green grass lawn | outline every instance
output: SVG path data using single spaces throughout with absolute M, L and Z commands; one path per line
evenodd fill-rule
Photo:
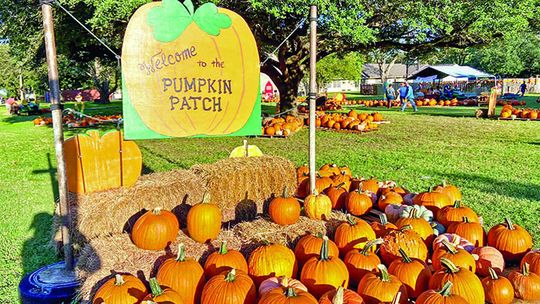
M 472 118 L 475 108 L 421 108 L 420 113 L 400 113 L 395 108 L 383 114 L 392 124 L 382 126 L 378 132 L 359 135 L 322 131 L 317 133 L 317 166 L 327 163 L 349 165 L 355 174 L 393 180 L 413 191 L 422 191 L 444 179 L 461 187 L 465 202 L 483 216 L 486 229 L 510 215 L 515 222 L 526 227 L 534 236 L 536 248 L 540 243 L 540 122 L 481 120 Z M 35 117 L 8 117 L 0 106 L 0 202 L 4 210 L 0 222 L 0 271 L 4 274 L 0 284 L 0 303 L 15 303 L 17 298 L 17 285 L 23 274 L 58 260 L 49 244 L 50 228 L 56 191 L 54 174 L 55 160 L 52 139 L 52 129 L 45 127 L 33 127 L 31 120 Z M 194 164 L 214 162 L 227 156 L 235 146 L 241 145 L 243 138 L 205 138 L 138 141 L 143 154 L 145 172 L 165 171 L 175 168 L 188 168 Z M 299 165 L 307 162 L 307 128 L 287 139 L 250 138 L 250 143 L 259 146 L 264 153 L 286 157 Z M 120 103 L 88 106 L 88 113 L 119 113 Z M 265 112 L 273 110 L 272 105 L 264 105 Z

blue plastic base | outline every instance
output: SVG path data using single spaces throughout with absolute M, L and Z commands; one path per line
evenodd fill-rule
M 23 277 L 19 285 L 19 292 L 22 303 L 45 304 L 52 304 L 71 303 L 79 284 L 76 278 L 74 271 L 65 271 L 64 262 L 59 262 L 57 263 L 45 266 Z

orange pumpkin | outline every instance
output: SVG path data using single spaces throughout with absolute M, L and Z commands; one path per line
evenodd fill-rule
M 443 268 L 441 262 L 440 262 L 443 257 L 453 262 L 455 265 L 468 270 L 474 273 L 476 270 L 476 262 L 474 257 L 466 250 L 461 248 L 457 248 L 446 240 L 443 240 L 443 247 L 435 250 L 432 256 L 432 264 L 435 271 L 441 270 Z
M 424 261 L 417 259 L 411 259 L 401 247 L 399 251 L 402 258 L 392 261 L 388 269 L 389 273 L 397 277 L 406 287 L 408 296 L 414 298 L 418 297 L 420 294 L 428 289 L 429 281 L 431 277 L 431 272 Z
M 185 302 L 189 304 L 199 303 L 200 296 L 205 283 L 204 270 L 198 262 L 190 258 L 186 258 L 185 253 L 185 247 L 183 244 L 179 244 L 178 253 L 176 259 L 170 258 L 164 261 L 160 266 L 156 274 L 156 278 L 160 283 L 173 289 L 178 292 Z
M 443 193 L 437 192 L 431 192 L 429 189 L 427 192 L 423 192 L 416 195 L 413 199 L 413 204 L 424 206 L 433 212 L 436 217 L 440 209 L 444 208 L 444 207 L 453 205 L 453 203 L 448 195 Z
M 275 198 L 270 202 L 268 210 L 269 215 L 273 222 L 283 226 L 290 225 L 295 223 L 299 220 L 301 208 L 299 202 L 294 198 L 289 196 L 287 187 L 285 187 L 282 196 Z
M 311 258 L 319 255 L 322 247 L 323 241 L 323 237 L 321 233 L 317 236 L 310 234 L 305 234 L 297 243 L 294 252 L 299 264 L 302 265 L 306 262 Z M 339 257 L 339 249 L 333 241 L 328 240 L 328 255 L 331 257 Z
M 152 278 L 148 281 L 151 289 L 151 293 L 145 298 L 146 301 L 151 302 L 157 304 L 167 304 L 171 303 L 178 304 L 184 304 L 185 302 L 180 294 L 174 290 L 170 288 L 162 288 L 159 284 L 156 278 Z
M 407 225 L 410 225 L 412 230 L 417 233 L 424 241 L 427 247 L 431 245 L 435 237 L 433 229 L 428 221 L 417 214 L 417 210 L 413 208 L 410 213 L 410 217 L 402 217 L 397 220 L 396 225 L 399 229 Z
M 154 210 L 148 211 L 139 218 L 135 223 L 132 229 L 131 237 L 134 244 L 141 249 L 152 250 L 162 250 L 170 243 L 175 240 L 179 230 L 179 224 L 177 218 L 172 212 L 159 208 L 155 208 Z
M 462 200 L 462 195 L 460 190 L 456 186 L 449 184 L 444 180 L 443 180 L 442 184 L 435 187 L 433 191 L 438 192 L 448 195 L 451 201 L 451 202 L 460 201 Z
M 440 289 L 449 281 L 453 283 L 453 292 L 462 297 L 470 304 L 484 304 L 485 297 L 483 288 L 480 279 L 475 274 L 468 270 L 454 265 L 450 260 L 441 257 L 441 264 L 445 268 L 434 273 L 429 284 L 430 289 Z
M 307 292 L 307 287 L 301 282 L 295 279 L 290 278 L 283 276 L 278 277 L 271 277 L 263 281 L 260 285 L 258 290 L 259 292 L 259 297 L 263 296 L 267 293 L 277 288 L 281 289 L 285 288 L 285 289 L 290 287 Z
M 399 193 L 391 191 L 387 191 L 387 192 L 383 194 L 379 197 L 377 205 L 378 205 L 378 209 L 384 212 L 384 211 L 386 207 L 387 206 L 391 204 L 395 205 L 399 205 L 403 204 L 403 198 Z
M 330 219 L 331 214 L 332 210 L 332 204 L 329 197 L 323 194 L 319 194 L 318 191 L 314 191 L 314 193 L 307 196 L 304 201 L 304 210 L 306 214 L 309 218 L 321 220 L 326 220 Z
M 215 204 L 211 203 L 210 195 L 207 191 L 203 197 L 202 202 L 191 207 L 188 212 L 187 219 L 187 229 L 190 237 L 197 242 L 202 243 L 216 239 L 221 229 L 221 222 L 222 218 L 221 209 Z
M 315 297 L 309 293 L 305 291 L 291 287 L 287 288 L 277 288 L 263 295 L 257 304 L 317 304 L 317 301 Z
M 215 251 L 208 256 L 204 265 L 204 271 L 207 278 L 210 278 L 218 274 L 233 268 L 240 270 L 246 273 L 248 272 L 248 268 L 247 263 L 243 255 L 239 251 L 230 249 L 227 248 L 227 241 L 222 241 L 221 245 L 218 251 Z
M 301 272 L 300 279 L 314 296 L 320 297 L 325 293 L 340 286 L 348 287 L 349 274 L 344 262 L 337 257 L 331 257 L 328 253 L 328 237 L 324 236 L 322 245 L 319 256 L 310 258 L 304 265 Z
M 516 224 L 513 224 L 509 218 L 505 218 L 505 223 L 496 225 L 489 230 L 488 237 L 488 245 L 497 248 L 502 254 L 507 262 L 519 262 L 523 257 L 532 247 L 532 238 L 528 231 Z
M 93 304 L 109 303 L 113 304 L 138 303 L 147 295 L 147 289 L 143 282 L 133 275 L 125 274 L 126 275 L 116 274 L 115 277 L 108 280 L 102 284 L 95 294 L 92 301 Z
M 364 302 L 361 296 L 357 293 L 349 289 L 344 289 L 341 285 L 337 289 L 331 290 L 324 294 L 319 300 L 318 304 L 334 304 L 338 303 L 345 304 L 363 304 Z
M 529 271 L 529 263 L 524 263 L 521 267 L 521 271 L 513 271 L 508 274 L 508 278 L 514 287 L 515 297 L 521 299 L 528 301 L 540 301 L 540 275 L 538 275 Z
M 390 231 L 384 238 L 384 241 L 380 248 L 380 252 L 382 259 L 386 264 L 390 264 L 394 260 L 400 258 L 399 249 L 402 247 L 409 257 L 426 261 L 428 256 L 428 249 L 421 237 L 416 232 L 412 231 L 410 226 L 404 226 L 397 230 Z
M 484 278 L 481 282 L 483 286 L 486 298 L 486 302 L 493 304 L 509 304 L 513 302 L 514 296 L 514 289 L 511 283 L 507 278 L 503 277 L 499 277 L 496 272 L 493 268 L 488 267 L 489 276 Z
M 342 183 L 331 187 L 326 190 L 326 194 L 329 198 L 332 204 L 332 208 L 335 209 L 341 209 L 344 207 L 347 197 L 347 191 L 344 187 L 344 183 Z
M 489 272 L 488 269 L 491 268 L 498 273 L 502 273 L 504 269 L 505 263 L 502 253 L 495 248 L 487 246 L 475 248 L 472 252 L 472 254 L 477 256 L 476 261 L 476 274 L 480 276 L 489 276 Z
M 468 217 L 463 217 L 463 221 L 454 223 L 449 226 L 447 231 L 450 233 L 454 233 L 464 238 L 472 243 L 476 247 L 482 247 L 485 243 L 486 238 L 486 234 L 481 224 L 476 222 L 470 222 Z
M 524 263 L 528 263 L 530 266 L 530 271 L 538 275 L 540 275 L 540 250 L 533 250 L 531 251 L 530 251 L 525 255 L 521 261 L 521 267 L 523 267 Z
M 370 196 L 367 192 L 360 192 L 357 190 L 348 193 L 346 200 L 346 207 L 347 211 L 356 216 L 359 216 L 367 213 L 371 209 L 373 205 L 372 200 Z
M 332 185 L 335 186 L 341 185 L 344 189 L 348 191 L 350 189 L 351 181 L 351 176 L 349 175 L 344 171 L 340 172 L 342 173 L 332 176 Z
M 201 298 L 201 304 L 222 304 L 241 303 L 245 304 L 252 303 L 256 303 L 257 292 L 254 283 L 250 277 L 241 271 L 236 271 L 235 269 L 231 269 L 230 271 L 219 274 L 211 278 L 204 287 Z M 233 298 L 235 302 L 230 302 Z
M 462 221 L 463 217 L 467 217 L 470 222 L 479 222 L 478 215 L 472 209 L 461 204 L 461 200 L 456 200 L 453 206 L 447 206 L 441 209 L 437 215 L 437 221 L 447 228 L 453 223 L 460 222 Z
M 374 251 L 372 247 L 378 245 L 382 243 L 382 239 L 376 239 L 366 243 L 365 247 L 361 250 L 353 249 L 347 252 L 344 258 L 344 262 L 349 272 L 351 286 L 357 286 L 360 281 L 366 273 L 373 272 L 378 272 L 377 265 L 381 264 L 381 259 L 372 251 Z
M 293 251 L 286 247 L 280 244 L 272 244 L 268 243 L 255 249 L 250 255 L 248 259 L 248 272 L 258 286 L 263 281 L 274 276 L 285 276 L 294 278 L 298 269 L 297 266 L 297 262 Z
M 452 284 L 453 285 L 451 281 L 447 281 L 443 287 L 440 291 L 433 290 L 429 290 L 422 293 L 416 300 L 416 304 L 469 304 L 465 299 L 458 295 L 451 293 Z
M 387 218 L 385 213 L 381 213 L 379 216 L 380 222 L 374 221 L 370 224 L 376 235 L 376 237 L 384 237 L 389 231 L 398 229 L 397 226 L 392 223 L 388 222 Z
M 368 223 L 362 220 L 355 218 L 348 214 L 347 216 L 347 220 L 339 225 L 336 229 L 334 236 L 334 241 L 338 247 L 342 256 L 346 254 L 350 250 L 355 249 L 363 249 L 367 242 L 375 239 L 376 237 L 375 233 Z
M 360 282 L 358 288 L 358 292 L 367 304 L 378 304 L 381 302 L 391 302 L 399 291 L 402 294 L 399 303 L 406 303 L 408 297 L 406 288 L 397 277 L 389 274 L 387 268 L 382 264 L 378 264 L 379 274 L 369 273 L 364 276 Z

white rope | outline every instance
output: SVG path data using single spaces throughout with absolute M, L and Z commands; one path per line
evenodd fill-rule
M 301 27 L 304 23 L 306 19 L 305 17 L 298 22 L 296 26 L 286 38 L 273 50 L 261 64 L 262 67 L 268 60 L 269 60 L 271 55 L 275 55 L 275 54 L 284 43 L 295 33 L 297 29 Z

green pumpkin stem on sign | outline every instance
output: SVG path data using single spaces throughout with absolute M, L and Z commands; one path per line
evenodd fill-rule
M 227 241 L 222 241 L 220 246 L 219 253 L 221 255 L 227 254 L 228 251 L 227 246 Z
M 297 295 L 293 287 L 288 287 L 286 290 L 286 297 L 288 298 L 297 297 Z
M 402 257 L 403 261 L 406 263 L 411 263 L 412 261 L 412 260 L 402 248 L 399 248 L 398 253 L 399 251 L 399 253 Z
M 154 277 L 149 280 L 149 283 L 151 291 L 152 297 L 155 298 L 163 294 L 163 291 L 156 278 Z
M 448 251 L 450 253 L 454 255 L 458 253 L 454 245 L 453 245 L 445 239 L 444 240 L 443 238 L 442 243 Z
M 444 297 L 449 297 L 451 295 L 451 291 L 453 284 L 451 281 L 447 281 L 443 286 L 441 290 L 438 293 Z
M 236 279 L 236 269 L 232 268 L 226 275 L 225 277 L 225 281 L 228 282 L 234 282 Z
M 385 265 L 384 264 L 381 264 L 377 265 L 377 267 L 380 271 L 380 277 L 381 281 L 386 282 L 390 282 L 390 276 L 388 271 Z
M 320 255 L 320 259 L 321 261 L 325 261 L 329 260 L 328 245 L 328 240 L 329 240 L 327 236 L 323 236 L 323 242 L 321 248 Z
M 371 247 L 382 244 L 384 242 L 382 238 L 378 238 L 367 242 L 364 246 L 360 253 L 366 256 L 367 256 L 369 252 Z
M 115 281 L 114 285 L 117 286 L 121 286 L 125 284 L 125 282 L 121 274 L 115 274 Z
M 505 220 L 507 226 L 509 230 L 514 230 L 515 228 L 510 218 L 508 217 L 506 217 Z
M 488 270 L 490 277 L 493 280 L 497 280 L 499 279 L 498 275 L 495 270 L 491 267 L 489 267 Z
M 448 259 L 444 258 L 441 258 L 440 261 L 441 263 L 444 267 L 447 273 L 458 273 L 460 270 L 453 262 Z
M 186 259 L 185 249 L 185 245 L 182 243 L 181 242 L 178 246 L 178 251 L 176 261 L 180 262 L 184 262 Z

